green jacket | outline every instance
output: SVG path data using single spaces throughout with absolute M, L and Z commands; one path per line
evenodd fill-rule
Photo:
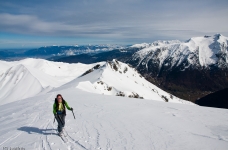
M 53 105 L 53 114 L 56 114 L 57 112 L 57 108 L 58 110 L 57 105 L 57 104 L 56 99 Z M 70 108 L 68 104 L 65 100 L 63 100 L 64 109 L 65 109 L 65 105 L 68 110 L 71 110 L 71 106 Z

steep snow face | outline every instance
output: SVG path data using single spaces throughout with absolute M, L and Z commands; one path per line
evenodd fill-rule
M 139 65 L 144 65 L 147 69 L 149 61 L 156 65 L 160 68 L 165 67 L 171 69 L 174 67 L 182 66 L 181 67 L 183 70 L 190 67 L 195 68 L 210 68 L 211 66 L 215 66 L 228 68 L 228 38 L 220 34 L 217 34 L 213 36 L 196 37 L 192 38 L 185 42 L 175 41 L 159 41 L 149 44 L 133 45 L 133 47 L 139 47 L 144 48 L 134 54 L 132 60 L 137 62 L 139 67 Z
M 11 62 L 1 61 L 0 59 L 0 74 L 1 74 L 6 71 L 6 70 L 12 66 L 12 63 Z
M 43 91 L 44 89 L 41 84 L 28 70 L 25 66 L 21 65 L 17 65 L 8 69 L 6 72 L 1 74 L 0 77 L 0 100 L 1 104 L 9 103 L 10 102 L 20 99 L 26 98 L 37 94 Z
M 73 64 L 54 62 L 49 61 L 40 59 L 23 59 L 25 60 L 10 62 L 0 61 L 0 105 L 11 102 L 21 99 L 37 95 L 38 94 L 43 94 L 49 91 L 54 88 L 56 88 L 71 81 L 96 64 L 92 64 L 88 65 L 77 63 L 78 64 Z
M 128 65 L 124 63 L 115 60 L 111 61 L 104 63 L 102 63 L 94 67 L 87 71 L 79 77 L 72 81 L 54 90 L 70 88 L 77 88 L 89 92 L 101 94 L 110 95 L 120 96 L 134 98 L 148 99 L 162 101 L 180 103 L 191 104 L 193 103 L 178 98 L 162 90 L 156 86 L 152 84 L 146 80 L 134 69 Z

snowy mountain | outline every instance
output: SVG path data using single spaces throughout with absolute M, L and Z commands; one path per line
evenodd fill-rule
M 27 98 L 27 97 L 35 95 L 42 92 L 43 91 L 47 89 L 43 87 L 42 87 L 41 83 L 33 76 L 25 66 L 21 65 L 18 65 L 10 68 L 0 76 L 0 100 L 2 104 L 7 103 L 20 99 Z
M 3 68 L 10 67 L 4 71 L 2 69 L 0 72 L 0 98 L 1 104 L 7 103 L 18 100 L 34 96 L 39 94 L 44 94 L 50 91 L 55 91 L 61 89 L 65 89 L 73 87 L 89 92 L 100 94 L 136 98 L 157 100 L 161 101 L 189 104 L 193 104 L 189 102 L 178 98 L 162 90 L 149 82 L 143 77 L 133 68 L 128 65 L 123 63 L 116 60 L 106 62 L 102 62 L 88 65 L 78 63 L 76 64 L 70 64 L 57 62 L 53 62 L 45 60 L 39 59 L 26 59 L 19 61 L 11 62 L 7 62 L 1 61 L 0 63 Z
M 55 60 L 71 63 L 75 63 L 79 62 L 84 63 L 95 63 L 103 61 L 109 61 L 116 59 L 120 61 L 131 65 L 144 77 L 149 81 L 160 88 L 178 97 L 194 102 L 199 98 L 216 91 L 227 88 L 228 82 L 228 55 L 227 44 L 228 38 L 220 34 L 211 36 L 193 37 L 184 42 L 176 40 L 166 41 L 156 41 L 152 43 L 146 43 L 138 44 L 119 50 L 115 50 L 88 56 L 87 54 L 65 57 Z
M 147 43 L 133 45 L 132 47 L 141 47 L 142 49 L 134 54 L 132 60 L 138 63 L 137 66 L 144 65 L 147 71 L 151 62 L 159 68 L 158 74 L 163 68 L 167 70 L 172 69 L 178 67 L 183 71 L 187 68 L 210 68 L 216 66 L 220 68 L 228 68 L 228 38 L 220 34 L 213 35 L 215 36 L 194 37 L 190 39 L 185 42 L 175 41 L 157 41 L 150 44 L 145 44 Z
M 187 99 L 194 102 L 195 100 L 208 94 L 222 89 L 227 88 L 228 82 L 228 77 L 227 79 L 228 71 L 228 38 L 220 34 L 213 35 L 215 36 L 194 37 L 184 42 L 176 41 L 178 40 L 168 41 L 157 41 L 152 43 L 148 43 L 136 44 L 131 47 L 140 48 L 140 50 L 134 53 L 126 62 L 130 64 L 138 70 L 147 80 L 163 89 L 164 90 L 184 99 Z
M 41 59 L 23 59 L 25 60 L 10 62 L 0 61 L 0 100 L 1 104 L 9 103 L 10 102 L 40 94 L 46 93 L 54 88 L 58 87 L 74 79 L 91 67 L 96 64 L 87 65 L 78 63 L 76 64 L 72 64 L 56 62 L 53 62 Z
M 125 97 L 136 98 L 156 100 L 162 101 L 180 103 L 191 104 L 193 103 L 178 98 L 162 90 L 149 82 L 136 71 L 137 70 L 128 65 L 118 61 L 114 59 L 113 61 L 109 61 L 105 63 L 101 63 L 88 70 L 83 74 L 81 76 L 57 89 L 64 89 L 74 87 L 81 89 L 85 91 L 95 93 L 107 95 L 121 96 Z

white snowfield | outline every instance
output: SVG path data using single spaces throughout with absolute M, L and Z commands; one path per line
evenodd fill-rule
M 65 89 L 73 87 L 89 92 L 100 94 L 111 95 L 116 95 L 128 97 L 140 98 L 163 101 L 187 104 L 193 105 L 193 103 L 180 99 L 162 90 L 156 86 L 152 84 L 143 78 L 137 71 L 126 64 L 120 62 L 116 60 L 108 62 L 102 62 L 88 65 L 79 63 L 75 64 L 62 63 L 58 62 L 53 62 L 45 60 L 39 59 L 27 59 L 19 61 L 11 62 L 7 62 L 1 61 L 0 66 L 3 66 L 0 72 L 0 105 L 22 99 L 46 93 L 50 91 L 55 91 L 61 89 Z M 83 75 L 87 70 L 91 70 L 87 74 Z
M 228 117 L 228 109 L 221 109 L 201 107 L 194 105 L 187 105 L 172 103 L 166 103 L 157 101 L 122 97 L 101 95 L 92 93 L 85 92 L 76 88 L 69 88 L 64 90 L 54 92 L 14 102 L 0 106 L 0 148 L 6 147 L 11 148 L 19 147 L 28 150 L 52 149 L 53 150 L 94 150 L 98 149 L 109 150 L 190 150 L 226 150 L 228 146 Z M 68 132 L 67 140 L 66 144 L 56 133 L 57 124 L 53 122 L 52 107 L 56 94 L 61 93 L 70 106 L 74 108 L 75 120 L 71 112 L 67 111 L 65 130 Z
M 228 38 L 220 34 L 215 34 L 214 36 L 194 37 L 185 42 L 181 42 L 177 40 L 169 41 L 156 41 L 152 43 L 148 43 L 136 44 L 131 47 L 142 48 L 142 49 L 134 54 L 133 61 L 139 59 L 139 64 L 147 65 L 150 60 L 158 61 L 160 68 L 163 66 L 169 66 L 170 68 L 181 65 L 184 63 L 187 63 L 187 66 L 184 67 L 188 68 L 189 66 L 196 67 L 209 67 L 212 65 L 216 65 L 219 67 L 228 67 Z

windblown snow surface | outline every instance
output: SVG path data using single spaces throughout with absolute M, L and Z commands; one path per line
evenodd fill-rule
M 6 64 L 9 66 L 2 70 L 0 85 L 10 91 L 0 89 L 6 93 L 10 92 L 9 96 L 14 95 L 10 100 L 10 102 L 6 101 L 0 107 L 0 148 L 21 148 L 28 149 L 77 150 L 84 149 L 93 150 L 97 149 L 114 150 L 130 149 L 141 150 L 153 149 L 156 150 L 171 149 L 176 150 L 191 149 L 227 149 L 228 145 L 228 132 L 227 128 L 228 124 L 228 110 L 224 109 L 211 108 L 201 107 L 174 97 L 171 98 L 169 94 L 155 86 L 146 82 L 134 69 L 127 65 L 116 60 L 89 65 L 79 64 L 56 63 L 38 59 L 27 59 L 17 62 L 1 62 L 0 65 Z M 57 124 L 54 120 L 52 109 L 55 96 L 61 93 L 70 106 L 74 108 L 75 119 L 70 111 L 67 111 L 65 131 L 69 134 L 66 138 L 65 143 L 56 133 Z M 18 100 L 14 93 L 19 95 L 22 93 L 33 93 L 26 98 Z M 164 96 L 168 98 L 168 103 L 164 101 Z M 148 95 L 150 90 L 153 95 Z M 121 96 L 115 96 L 117 92 Z

